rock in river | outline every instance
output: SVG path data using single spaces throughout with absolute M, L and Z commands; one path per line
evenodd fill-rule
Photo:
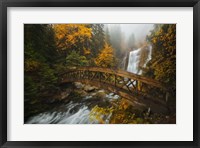
M 91 92 L 95 90 L 96 88 L 96 87 L 88 85 L 85 85 L 84 90 L 87 92 Z
M 75 87 L 79 89 L 82 89 L 84 86 L 85 85 L 79 82 L 74 82 Z

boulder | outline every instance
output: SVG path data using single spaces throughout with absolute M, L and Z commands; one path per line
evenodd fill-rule
M 60 98 L 61 96 L 61 100 L 65 99 L 69 96 L 70 92 L 66 91 L 67 92 L 62 92 Z
M 105 98 L 106 96 L 106 95 L 105 91 L 99 91 L 96 93 L 96 97 L 101 98 Z
M 82 89 L 84 86 L 85 85 L 80 82 L 74 82 L 75 87 L 79 89 Z
M 87 84 L 84 88 L 85 91 L 87 92 L 91 92 L 96 90 L 96 87 L 88 85 Z
M 87 96 L 89 94 L 87 92 L 81 89 L 77 90 L 74 90 L 74 92 L 79 94 L 81 96 Z

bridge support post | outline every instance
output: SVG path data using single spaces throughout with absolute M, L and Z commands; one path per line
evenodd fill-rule
M 138 86 L 138 81 L 136 79 L 136 90 L 137 94 L 138 92 L 139 88 L 138 90 L 139 84 Z
M 101 83 L 101 78 L 102 76 L 100 71 L 99 74 L 99 79 Z
M 114 75 L 114 86 L 116 86 L 116 75 Z

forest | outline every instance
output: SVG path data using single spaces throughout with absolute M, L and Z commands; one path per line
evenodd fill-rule
M 24 123 L 29 124 L 175 124 L 176 122 L 176 24 L 24 24 Z M 113 83 L 117 81 L 119 85 L 124 84 L 124 87 L 119 89 L 117 84 L 113 85 L 107 85 L 108 80 Z M 92 82 L 92 78 L 100 79 L 99 86 Z M 131 89 L 136 89 L 132 93 L 123 94 Z M 96 70 L 87 75 L 89 69 Z M 84 75 L 87 76 L 87 81 L 83 81 Z M 75 81 L 79 74 L 79 80 Z M 138 82 L 132 79 L 137 78 Z M 68 80 L 73 77 L 73 81 Z M 81 72 L 77 70 L 82 68 Z M 142 94 L 137 92 L 141 90 Z M 110 91 L 112 90 L 120 90 L 118 91 Z M 161 108 L 160 102 L 163 106 Z

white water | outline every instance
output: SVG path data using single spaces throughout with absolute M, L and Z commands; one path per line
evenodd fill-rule
M 28 119 L 29 120 L 25 123 L 28 124 L 96 124 L 99 122 L 96 120 L 90 120 L 90 112 L 91 112 L 87 105 L 83 103 L 75 103 L 71 101 L 71 102 L 65 105 L 64 107 L 64 111 L 56 110 L 41 113 Z M 128 64 L 127 71 L 137 74 L 141 74 L 143 70 L 139 70 L 139 62 L 141 54 L 141 48 L 138 49 L 130 52 L 129 56 L 129 60 Z M 149 45 L 147 49 L 148 51 L 148 55 L 143 67 L 146 67 L 146 65 L 151 59 L 152 51 L 152 47 Z M 106 98 L 112 101 L 112 100 L 116 100 L 120 98 L 119 96 L 113 93 L 111 93 L 106 95 Z M 88 100 L 92 98 L 92 95 L 89 95 L 82 99 L 84 100 Z M 105 123 L 109 123 L 109 120 L 111 115 L 110 115 L 105 119 Z
M 152 58 L 152 46 L 150 44 L 148 47 L 149 52 L 148 50 L 148 56 L 143 66 L 144 67 L 146 67 L 146 65 Z
M 83 102 L 75 103 L 72 101 L 66 104 L 67 105 L 59 106 L 58 105 L 57 110 L 48 111 L 43 113 L 41 113 L 30 118 L 26 121 L 26 124 L 97 124 L 100 122 L 96 119 L 92 119 L 91 121 L 90 116 L 91 110 L 88 108 L 87 103 L 84 102 L 86 100 L 90 101 L 90 99 L 92 100 L 93 95 L 87 95 L 89 96 L 85 96 L 82 100 Z M 111 101 L 120 99 L 120 96 L 117 95 L 113 93 L 106 94 L 106 98 Z M 105 116 L 104 119 L 105 123 L 109 123 L 109 118 L 110 120 L 111 115 L 107 115 L 109 116 Z M 104 92 L 104 90 L 99 90 L 99 92 Z
M 140 58 L 140 54 L 141 48 L 138 49 L 133 51 L 132 50 L 129 54 L 129 60 L 127 70 L 129 72 L 131 72 L 135 74 L 138 74 L 138 68 L 139 64 L 138 66 Z
M 65 106 L 66 111 L 62 112 L 57 111 L 41 113 L 40 114 L 33 117 L 29 119 L 26 123 L 27 124 L 81 124 L 96 123 L 96 121 L 91 121 L 89 118 L 90 111 L 87 106 L 83 105 L 79 107 L 79 104 L 77 103 L 73 103 L 72 101 Z M 73 111 L 75 107 L 78 107 L 78 111 L 76 112 Z
M 139 69 L 139 65 L 141 53 L 142 48 L 138 48 L 137 50 L 134 50 L 129 53 L 129 60 L 127 70 L 128 72 L 132 72 L 132 73 L 141 75 L 142 74 L 142 70 Z M 152 47 L 150 44 L 147 49 L 148 51 L 148 55 L 146 60 L 143 66 L 144 67 L 146 67 L 146 64 L 151 60 L 152 52 Z

